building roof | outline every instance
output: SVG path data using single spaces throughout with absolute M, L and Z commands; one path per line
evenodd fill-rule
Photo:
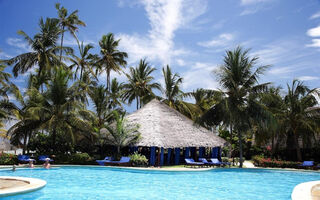
M 126 118 L 128 125 L 137 124 L 140 126 L 139 131 L 141 134 L 141 138 L 136 145 L 139 146 L 146 146 L 151 147 L 151 146 L 168 148 L 189 147 L 214 147 L 226 145 L 226 141 L 218 136 L 217 137 L 216 131 L 212 132 L 204 128 L 194 124 L 194 122 L 179 112 L 156 99 L 154 99 L 140 109 L 126 116 Z

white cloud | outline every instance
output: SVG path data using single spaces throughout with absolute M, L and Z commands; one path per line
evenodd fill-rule
M 318 80 L 319 78 L 320 77 L 310 76 L 302 76 L 297 78 L 302 81 L 307 81 Z
M 182 48 L 177 48 L 174 43 L 175 31 L 186 26 L 196 18 L 204 13 L 207 8 L 207 4 L 199 0 L 194 1 L 190 0 L 185 1 L 179 0 L 164 0 L 160 1 L 154 0 L 144 0 L 140 1 L 143 5 L 147 14 L 151 28 L 146 35 L 132 34 L 133 35 L 123 34 L 118 35 L 121 39 L 120 45 L 130 56 L 128 61 L 132 63 L 138 61 L 141 57 L 146 57 L 151 60 L 156 60 L 164 64 L 170 63 L 172 57 L 188 53 L 188 51 Z
M 293 68 L 289 67 L 276 67 L 278 68 L 273 68 L 267 72 L 270 74 L 273 75 L 282 75 L 287 74 L 294 71 Z
M 28 44 L 26 42 L 19 38 L 7 38 L 6 43 L 7 41 L 7 44 L 11 46 L 16 47 L 25 52 L 27 52 L 32 51 L 32 50 Z
M 209 63 L 206 63 L 196 62 L 191 69 L 187 71 L 182 74 L 183 79 L 183 83 L 182 87 L 186 90 L 190 91 L 198 88 L 213 89 L 217 89 L 219 85 L 217 81 L 215 79 L 213 75 L 213 70 L 217 69 L 217 65 Z
M 320 47 L 320 39 L 312 39 L 312 43 L 310 44 L 305 45 L 308 47 Z
M 246 5 L 251 5 L 261 3 L 270 2 L 274 0 L 241 0 L 241 5 L 248 6 Z
M 10 55 L 4 52 L 3 53 L 0 49 L 0 59 L 8 59 L 14 57 Z
M 320 11 L 316 12 L 318 13 L 313 14 L 310 18 L 311 19 L 313 19 L 320 18 Z
M 240 14 L 240 16 L 242 16 L 254 14 L 259 11 L 259 8 L 250 8 L 243 10 Z
M 180 66 L 185 66 L 186 64 L 186 62 L 184 60 L 180 59 L 176 59 L 177 64 Z
M 307 32 L 307 35 L 311 37 L 320 37 L 320 26 L 317 26 L 317 27 L 309 29 Z
M 202 42 L 198 42 L 198 45 L 205 47 L 224 47 L 229 45 L 231 41 L 233 41 L 235 37 L 233 34 L 227 33 L 223 33 L 225 34 L 220 34 L 218 37 L 213 39 L 209 41 Z

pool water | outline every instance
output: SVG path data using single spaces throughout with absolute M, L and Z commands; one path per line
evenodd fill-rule
M 290 200 L 292 191 L 295 186 L 300 183 L 309 181 L 320 180 L 320 173 L 314 172 L 305 172 L 278 170 L 252 169 L 216 169 L 208 171 L 196 172 L 173 172 L 145 171 L 126 169 L 120 169 L 100 167 L 60 167 L 62 168 L 44 169 L 18 169 L 14 172 L 7 170 L 0 170 L 0 176 L 17 176 L 39 178 L 47 181 L 47 185 L 43 189 L 33 192 L 15 196 L 4 197 L 3 200 L 34 199 L 121 199 L 201 199 L 224 200 Z

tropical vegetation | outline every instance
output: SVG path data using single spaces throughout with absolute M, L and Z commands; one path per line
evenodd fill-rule
M 279 164 L 280 160 L 300 161 L 304 159 L 319 159 L 319 142 L 320 124 L 319 89 L 307 87 L 305 83 L 295 79 L 284 89 L 269 82 L 260 83 L 260 79 L 269 66 L 259 64 L 259 58 L 251 56 L 249 50 L 239 46 L 232 50 L 227 50 L 219 68 L 213 71 L 220 86 L 216 89 L 198 88 L 193 91 L 184 91 L 182 86 L 184 79 L 168 65 L 162 67 L 162 81 L 155 79 L 156 68 L 145 57 L 135 66 L 128 66 L 128 54 L 120 48 L 121 39 L 112 33 L 103 35 L 97 46 L 78 41 L 77 30 L 86 25 L 79 17 L 77 10 L 70 13 L 58 3 L 56 7 L 58 14 L 56 18 L 39 18 L 39 32 L 32 36 L 19 29 L 18 33 L 29 44 L 29 51 L 7 60 L 0 60 L 0 132 L 2 137 L 6 137 L 14 145 L 23 149 L 23 153 L 30 151 L 34 151 L 57 155 L 57 161 L 69 158 L 75 163 L 84 163 L 97 156 L 102 158 L 107 153 L 113 152 L 115 157 L 119 157 L 126 147 L 140 140 L 139 124 L 127 124 L 125 118 L 126 110 L 132 103 L 137 110 L 154 98 L 158 99 L 205 128 L 218 130 L 220 136 L 230 143 L 222 152 L 227 156 L 240 158 L 240 167 L 242 167 L 243 157 L 249 158 L 254 155 L 262 155 L 266 158 L 256 157 L 255 162 L 262 166 L 271 161 L 285 167 L 293 163 Z M 27 88 L 19 88 L 12 81 L 11 73 L 15 77 L 28 74 Z M 76 42 L 76 48 L 64 46 L 65 35 L 70 33 Z M 136 165 L 146 165 L 146 158 L 135 153 L 132 157 Z M 2 153 L 0 157 L 2 163 L 11 163 L 14 158 Z M 124 75 L 127 80 L 119 81 L 112 72 Z M 4 130 L 5 126 L 9 121 L 13 125 Z

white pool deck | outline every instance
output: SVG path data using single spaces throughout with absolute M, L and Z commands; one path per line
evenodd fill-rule
M 0 197 L 8 196 L 13 195 L 30 192 L 43 188 L 46 184 L 46 181 L 39 179 L 22 177 L 8 176 L 0 176 L 0 184 L 1 182 L 0 189 Z

